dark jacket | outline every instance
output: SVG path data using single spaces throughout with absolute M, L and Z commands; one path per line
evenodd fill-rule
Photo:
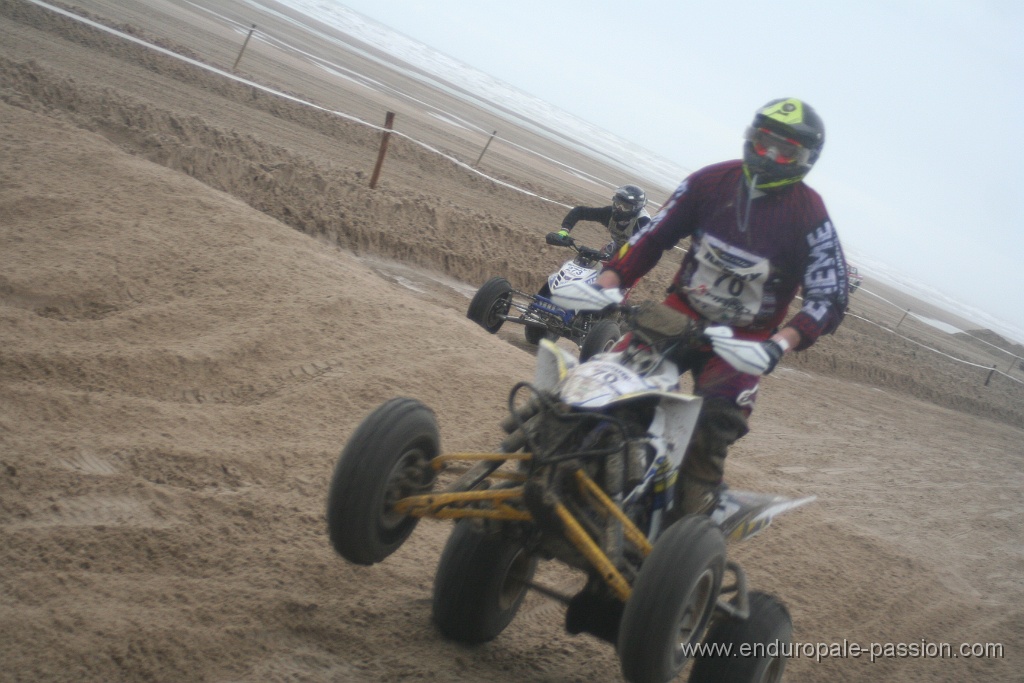
M 608 229 L 614 242 L 614 249 L 617 250 L 635 234 L 651 222 L 651 218 L 645 209 L 637 216 L 621 222 L 613 220 L 613 206 L 601 207 L 593 207 L 577 206 L 569 211 L 562 222 L 561 228 L 570 232 L 576 224 L 582 220 L 597 222 L 605 225 Z

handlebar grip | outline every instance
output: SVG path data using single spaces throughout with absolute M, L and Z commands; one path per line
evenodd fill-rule
M 549 232 L 546 236 L 546 244 L 554 246 L 568 246 L 574 243 L 572 238 L 567 235 L 563 236 L 556 232 Z

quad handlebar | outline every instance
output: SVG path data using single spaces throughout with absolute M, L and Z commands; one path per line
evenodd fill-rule
M 553 246 L 568 247 L 573 249 L 581 256 L 589 260 L 602 261 L 606 261 L 611 257 L 611 253 L 607 251 L 579 245 L 571 236 L 565 235 L 563 236 L 556 232 L 549 232 L 546 236 L 546 243 Z
M 665 340 L 669 345 L 681 342 L 698 343 L 710 343 L 715 353 L 737 370 L 750 374 L 760 375 L 770 373 L 785 351 L 776 342 L 737 338 L 729 326 L 709 324 L 705 321 L 696 321 L 664 305 L 653 302 L 646 302 L 638 306 L 624 305 L 620 290 L 602 289 L 591 284 L 574 281 L 552 290 L 552 299 L 556 304 L 572 310 L 584 310 L 621 313 L 628 328 L 642 332 L 649 340 Z

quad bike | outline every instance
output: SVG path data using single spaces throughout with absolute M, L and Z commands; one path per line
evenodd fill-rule
M 863 277 L 859 272 L 858 268 L 848 264 L 848 273 L 849 295 L 852 296 L 860 287 L 863 281 Z
M 506 321 L 523 324 L 526 342 L 535 346 L 543 338 L 554 340 L 561 338 L 569 339 L 580 347 L 580 359 L 585 360 L 595 354 L 607 350 L 622 335 L 617 316 L 602 315 L 599 311 L 576 311 L 559 306 L 552 300 L 553 292 L 570 282 L 593 283 L 600 271 L 601 263 L 609 258 L 609 252 L 579 245 L 569 236 L 565 242 L 554 241 L 550 234 L 546 241 L 553 246 L 566 246 L 576 251 L 576 256 L 563 264 L 559 271 L 549 276 L 546 284 L 535 295 L 515 290 L 505 277 L 494 277 L 483 284 L 472 299 L 466 316 L 492 334 L 496 333 Z
M 694 659 L 689 681 L 780 681 L 785 664 L 783 644 L 792 642 L 792 623 L 784 604 L 769 594 L 748 590 L 745 572 L 727 557 L 726 541 L 745 539 L 765 529 L 777 514 L 813 501 L 725 489 L 711 515 L 679 515 L 673 499 L 674 484 L 700 410 L 701 398 L 680 392 L 678 370 L 669 355 L 681 346 L 706 343 L 712 334 L 658 303 L 623 309 L 629 334 L 613 349 L 582 363 L 550 340 L 540 340 L 534 381 L 516 383 L 508 398 L 509 413 L 500 426 L 507 435 L 495 453 L 442 453 L 435 415 L 425 404 L 410 398 L 394 398 L 373 411 L 354 432 L 337 461 L 329 491 L 326 514 L 331 545 L 347 561 L 364 565 L 379 563 L 400 547 L 422 517 L 457 520 L 440 559 L 433 586 L 433 622 L 444 637 L 469 644 L 493 640 L 509 625 L 530 588 L 567 604 L 565 627 L 571 633 L 588 632 L 615 645 L 625 680 L 635 683 L 662 683 L 676 677 L 688 660 Z M 566 595 L 534 581 L 535 568 L 541 559 L 559 561 L 587 574 L 586 585 L 575 595 Z M 700 643 L 714 650 L 694 650 Z

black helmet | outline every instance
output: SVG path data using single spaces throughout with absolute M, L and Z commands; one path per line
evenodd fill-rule
M 639 187 L 632 185 L 625 185 L 618 188 L 613 195 L 612 200 L 613 217 L 618 221 L 623 221 L 638 216 L 645 206 L 647 201 L 645 192 Z
M 825 134 L 823 122 L 811 106 L 795 98 L 773 100 L 757 111 L 751 126 L 746 130 L 743 156 L 745 173 L 749 182 L 754 182 L 758 189 L 771 189 L 799 182 L 811 169 L 818 158 L 823 147 Z

